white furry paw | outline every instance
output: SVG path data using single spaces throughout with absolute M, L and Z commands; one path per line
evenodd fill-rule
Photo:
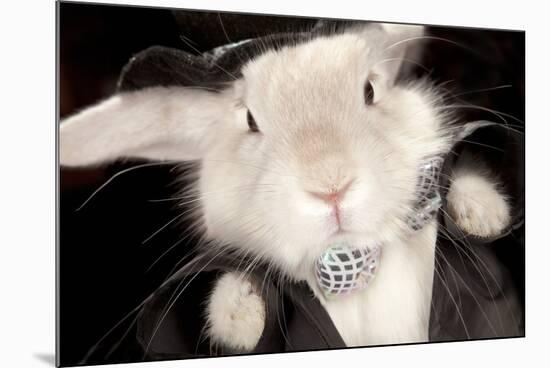
M 499 191 L 497 183 L 488 178 L 489 176 L 476 170 L 470 170 L 465 167 L 456 171 L 453 176 L 453 180 L 448 193 L 447 197 L 449 208 L 449 214 L 457 224 L 465 233 L 482 237 L 490 237 L 500 234 L 507 227 L 510 222 L 510 209 L 505 196 Z
M 208 302 L 207 311 L 208 333 L 213 342 L 237 351 L 247 352 L 253 350 L 262 335 L 265 323 L 265 306 L 263 300 L 250 280 L 237 272 L 229 272 L 218 279 Z

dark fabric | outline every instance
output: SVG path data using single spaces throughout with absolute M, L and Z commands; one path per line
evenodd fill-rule
M 197 55 L 177 49 L 159 46 L 150 47 L 134 56 L 123 69 L 117 85 L 118 90 L 124 92 L 154 86 L 187 86 L 211 88 L 215 90 L 223 88 L 225 84 L 232 81 L 241 76 L 241 69 L 244 64 L 260 54 L 270 49 L 277 49 L 290 44 L 295 45 L 329 33 L 340 32 L 357 24 L 357 22 L 349 21 L 321 21 L 308 32 L 286 33 L 273 34 L 258 38 L 246 39 L 232 44 L 221 46 L 207 52 Z
M 461 154 L 472 152 L 484 159 L 502 180 L 512 203 L 514 217 L 512 225 L 500 236 L 490 239 L 466 236 L 448 220 L 445 193 L 439 219 L 440 229 L 436 247 L 437 251 L 430 322 L 430 341 L 438 341 L 518 336 L 524 336 L 524 288 L 523 284 L 524 262 L 523 217 L 524 196 L 523 135 L 502 124 L 471 124 L 446 159 L 440 185 L 445 188 L 453 165 Z M 226 257 L 218 259 L 208 258 L 185 266 L 151 296 L 140 309 L 132 326 L 126 333 L 112 360 L 154 360 L 230 354 L 235 352 L 214 349 L 204 334 L 204 303 L 215 279 L 222 272 L 243 269 L 247 262 Z M 128 91 L 158 85 L 175 85 L 219 88 L 239 74 L 240 66 L 256 54 L 259 43 L 275 47 L 309 37 L 301 34 L 276 36 L 250 41 L 220 53 L 209 53 L 204 56 L 194 56 L 179 50 L 157 47 L 151 48 L 135 56 L 125 68 L 119 81 L 119 91 Z M 346 346 L 327 313 L 305 284 L 287 284 L 281 289 L 276 281 L 277 277 L 267 274 L 265 268 L 257 267 L 250 274 L 257 282 L 267 285 L 262 289 L 267 308 L 266 327 L 254 353 L 340 348 Z M 94 356 L 104 355 L 106 348 L 113 342 L 105 342 L 90 355 L 92 362 Z
M 179 357 L 221 355 L 237 353 L 233 351 L 225 351 L 223 347 L 212 347 L 204 334 L 204 309 L 205 295 L 212 290 L 212 281 L 223 272 L 247 269 L 248 263 L 225 256 L 214 260 L 208 257 L 179 272 L 145 304 L 138 316 L 137 331 L 137 339 L 149 359 L 160 359 L 170 357 Z M 251 276 L 258 284 L 262 284 L 262 295 L 266 305 L 266 327 L 253 353 L 260 353 L 345 347 L 345 345 L 323 308 L 305 284 L 294 284 L 283 290 L 275 282 L 277 276 L 266 276 L 266 270 L 260 266 L 251 271 Z M 163 321 L 159 324 L 169 306 L 170 308 Z
M 502 182 L 510 204 L 513 217 L 510 226 L 499 235 L 491 238 L 482 238 L 464 234 L 448 216 L 446 197 L 443 192 L 443 205 L 440 211 L 440 232 L 438 236 L 430 328 L 430 341 L 438 341 L 518 336 L 524 336 L 524 277 L 524 241 L 523 236 L 524 214 L 524 153 L 523 134 L 503 125 L 492 123 L 471 131 L 458 142 L 444 164 L 444 173 L 441 179 L 441 187 L 447 188 L 449 175 L 456 160 L 466 152 L 482 159 Z
M 133 57 L 123 70 L 118 83 L 118 91 L 128 91 L 153 86 L 188 86 L 218 89 L 240 76 L 240 70 L 244 62 L 250 60 L 266 48 L 272 48 L 279 47 L 290 42 L 297 42 L 305 38 L 305 34 L 285 34 L 265 37 L 261 39 L 245 41 L 237 47 L 215 49 L 208 53 L 196 55 L 176 49 L 158 46 L 154 46 L 139 53 Z

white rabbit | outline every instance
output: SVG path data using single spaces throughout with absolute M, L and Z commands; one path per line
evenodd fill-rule
M 424 33 L 422 27 L 397 25 L 351 27 L 345 32 L 317 37 L 307 42 L 267 51 L 243 65 L 241 77 L 219 92 L 179 87 L 155 87 L 116 95 L 65 120 L 60 127 L 60 161 L 63 166 L 97 165 L 122 157 L 138 157 L 156 160 L 201 160 L 200 172 L 196 187 L 201 202 L 197 214 L 206 236 L 224 247 L 234 247 L 275 266 L 290 280 L 307 282 L 328 313 L 348 346 L 427 341 L 432 287 L 437 220 L 411 235 L 405 219 L 414 202 L 418 166 L 423 158 L 448 152 L 450 148 L 450 116 L 436 90 L 426 80 L 402 84 L 394 83 L 408 47 Z M 229 273 L 219 278 L 208 303 L 208 333 L 213 341 L 238 351 L 251 351 L 259 340 L 264 326 L 265 308 L 255 285 L 243 274 Z M 452 178 L 448 197 L 451 213 L 465 232 L 482 236 L 497 234 L 507 225 L 511 214 L 506 199 L 499 191 L 498 183 L 479 166 L 462 162 Z M 316 285 L 313 266 L 320 254 L 337 239 L 358 245 L 376 243 L 382 246 L 382 257 L 375 281 L 366 290 L 345 298 L 326 299 Z

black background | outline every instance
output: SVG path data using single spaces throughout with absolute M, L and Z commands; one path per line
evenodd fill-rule
M 87 169 L 61 169 L 60 224 L 60 341 L 62 365 L 76 365 L 96 341 L 157 286 L 196 239 L 192 238 L 180 244 L 150 270 L 149 266 L 167 249 L 188 232 L 187 224 L 176 221 L 146 243 L 141 242 L 179 214 L 172 202 L 153 202 L 149 200 L 169 198 L 178 188 L 172 165 L 152 166 L 131 171 L 116 178 L 79 211 L 77 209 L 91 193 L 117 172 L 144 162 L 126 161 L 99 168 Z M 231 14 L 210 12 L 173 11 L 166 9 L 61 3 L 59 12 L 60 114 L 62 118 L 112 94 L 121 69 L 132 55 L 149 46 L 158 45 L 180 48 L 195 54 L 229 42 L 276 32 L 305 30 L 311 28 L 316 19 Z M 516 129 L 523 130 L 524 111 L 524 32 L 513 32 L 430 27 L 429 34 L 462 44 L 475 51 L 440 40 L 432 40 L 427 43 L 422 63 L 429 71 L 431 78 L 439 82 L 451 81 L 445 86 L 456 94 L 505 85 L 513 86 L 492 91 L 465 94 L 460 97 L 472 104 L 493 109 L 513 116 L 520 120 L 507 119 Z M 463 109 L 458 112 L 467 120 L 483 118 L 498 120 L 492 113 L 475 109 Z M 517 284 L 523 286 L 523 270 L 520 266 L 516 271 Z M 415 68 L 414 73 L 422 75 L 427 73 L 421 68 Z

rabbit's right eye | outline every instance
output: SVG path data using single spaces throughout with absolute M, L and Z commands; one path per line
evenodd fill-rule
M 247 112 L 247 120 L 249 128 L 250 131 L 255 133 L 260 131 L 254 118 L 249 110 Z
M 371 105 L 374 101 L 374 89 L 370 80 L 367 80 L 364 87 L 364 96 L 365 104 L 367 105 Z

